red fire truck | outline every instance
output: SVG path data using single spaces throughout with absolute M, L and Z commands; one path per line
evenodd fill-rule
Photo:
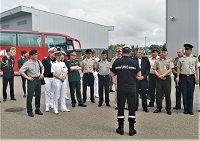
M 49 55 L 48 52 L 48 48 L 53 47 L 60 48 L 60 50 L 64 51 L 66 54 L 71 50 L 79 49 L 80 51 L 81 46 L 80 41 L 76 39 L 64 34 L 54 33 L 45 32 L 31 31 L 11 30 L 0 30 L 0 58 L 2 58 L 5 54 L 6 56 L 6 49 L 9 48 L 13 47 L 16 48 L 16 55 L 14 56 L 15 62 L 14 71 L 16 72 L 19 70 L 17 65 L 17 61 L 20 57 L 21 55 L 21 51 L 24 50 L 28 52 L 33 49 L 36 49 L 38 52 L 38 59 L 41 60 Z M 76 49 L 75 47 L 76 44 Z

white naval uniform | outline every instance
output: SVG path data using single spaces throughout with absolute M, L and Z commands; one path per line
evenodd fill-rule
M 98 83 L 98 72 L 94 71 L 93 73 L 94 79 L 94 95 L 95 97 L 99 97 L 99 92 L 98 88 L 99 90 Z M 99 60 L 99 58 L 94 58 L 97 63 Z
M 66 104 L 65 97 L 66 99 L 67 82 L 66 84 L 67 79 L 66 78 L 64 82 L 63 82 L 60 80 L 54 77 L 54 85 L 55 89 L 54 96 L 54 113 L 58 114 L 58 100 L 60 97 L 61 111 L 69 111 L 69 109 L 67 109 Z M 51 72 L 53 73 L 53 72 L 60 76 L 61 77 L 65 75 L 68 71 L 68 70 L 64 62 L 60 61 L 60 62 L 57 61 L 52 64 Z
M 49 108 L 53 108 L 53 98 L 55 89 L 54 86 L 54 78 L 52 77 L 44 77 L 45 83 L 46 83 L 45 86 L 45 99 L 46 111 L 49 111 Z

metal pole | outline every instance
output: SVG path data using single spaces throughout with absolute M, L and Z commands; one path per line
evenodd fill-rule
M 146 38 L 148 37 L 145 37 L 145 48 L 146 46 Z

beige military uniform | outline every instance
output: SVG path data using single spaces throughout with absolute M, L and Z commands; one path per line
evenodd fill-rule
M 171 58 L 167 58 L 167 56 L 165 59 L 159 58 L 155 61 L 153 68 L 153 70 L 155 70 L 160 74 L 162 75 L 163 74 L 169 70 L 170 69 L 174 68 L 174 65 Z
M 179 59 L 177 65 L 177 67 L 181 68 L 180 69 L 180 74 L 189 75 L 195 74 L 195 72 L 198 67 L 198 61 L 196 57 L 193 57 L 192 53 L 190 57 L 188 57 L 184 56 L 180 58 Z
M 109 66 L 111 69 L 114 62 L 117 58 L 116 56 L 112 58 L 110 63 Z
M 96 68 L 96 61 L 95 60 L 91 58 L 89 59 L 86 58 L 81 62 L 81 66 L 83 70 L 83 73 L 93 73 L 94 72 L 94 68 Z
M 155 59 L 152 57 L 149 58 L 150 66 L 151 66 L 150 69 L 150 74 L 154 74 L 154 72 L 153 67 L 155 62 L 159 57 L 158 55 Z

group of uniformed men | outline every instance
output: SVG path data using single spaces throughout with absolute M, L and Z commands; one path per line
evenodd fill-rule
M 193 98 L 195 83 L 199 85 L 199 66 L 197 58 L 192 55 L 192 50 L 193 46 L 189 44 L 184 44 L 185 50 L 185 56 L 183 48 L 177 51 L 178 57 L 173 60 L 167 56 L 168 53 L 166 48 L 161 49 L 160 56 L 158 56 L 158 49 L 152 49 L 150 58 L 145 57 L 145 49 L 139 48 L 136 57 L 131 57 L 131 46 L 127 45 L 116 48 L 116 56 L 109 62 L 108 62 L 105 50 L 101 54 L 101 59 L 95 58 L 94 51 L 88 48 L 85 52 L 85 58 L 80 64 L 77 59 L 76 52 L 72 50 L 69 54 L 69 60 L 63 60 L 65 53 L 56 49 L 55 47 L 50 48 L 48 51 L 50 55 L 41 62 L 37 60 L 37 50 L 31 50 L 29 53 L 30 57 L 29 61 L 25 56 L 26 52 L 22 51 L 22 56 L 18 61 L 19 72 L 22 76 L 24 97 L 26 97 L 26 78 L 28 81 L 27 86 L 28 90 L 27 99 L 27 110 L 28 116 L 33 117 L 32 106 L 32 99 L 35 94 L 35 114 L 44 115 L 40 110 L 41 84 L 41 79 L 45 79 L 45 98 L 46 112 L 48 112 L 50 108 L 53 108 L 55 114 L 58 114 L 58 100 L 60 97 L 61 111 L 66 112 L 71 111 L 66 106 L 65 98 L 68 90 L 67 86 L 67 82 L 69 82 L 71 101 L 72 107 L 75 107 L 78 100 L 78 106 L 86 107 L 87 93 L 87 87 L 90 86 L 90 101 L 95 104 L 95 97 L 99 97 L 98 107 L 101 107 L 104 101 L 103 88 L 105 91 L 105 100 L 106 106 L 110 107 L 109 92 L 109 88 L 110 76 L 115 87 L 115 99 L 116 109 L 118 109 L 118 120 L 119 126 L 116 131 L 118 133 L 122 135 L 124 134 L 124 109 L 127 102 L 129 113 L 128 119 L 129 121 L 129 136 L 136 134 L 136 130 L 134 129 L 135 117 L 135 113 L 138 109 L 139 103 L 139 94 L 141 95 L 143 112 L 149 112 L 148 107 L 154 107 L 155 98 L 157 107 L 154 113 L 161 112 L 163 96 L 165 97 L 167 114 L 171 116 L 171 72 L 173 72 L 176 85 L 176 104 L 174 109 L 181 109 L 181 92 L 183 96 L 184 114 L 188 114 L 193 115 Z M 14 76 L 13 68 L 14 64 L 14 59 L 11 54 L 9 49 L 6 49 L 7 56 L 4 56 L 1 61 L 1 68 L 3 71 L 3 101 L 6 101 L 7 98 L 6 89 L 8 81 L 10 85 L 10 92 L 11 100 L 16 100 L 14 96 L 14 90 L 13 86 Z M 83 99 L 81 96 L 81 77 L 79 71 L 83 71 L 82 85 L 83 83 Z M 147 89 L 149 90 L 148 94 L 150 101 L 147 105 Z M 76 92 L 77 102 L 75 98 L 75 89 Z

